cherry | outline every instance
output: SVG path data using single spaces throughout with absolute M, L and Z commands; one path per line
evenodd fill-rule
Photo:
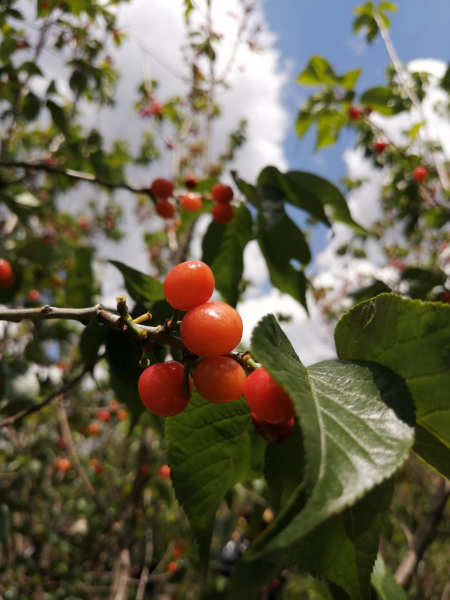
M 170 181 L 164 178 L 158 178 L 153 181 L 151 188 L 151 192 L 157 197 L 166 199 L 171 196 L 175 188 L 174 184 Z
M 150 466 L 147 464 L 143 464 L 139 466 L 139 471 L 142 475 L 146 475 L 148 474 L 150 470 Z
M 14 275 L 10 263 L 4 259 L 0 259 L 0 288 L 6 288 L 11 286 L 14 282 Z
M 380 154 L 384 152 L 388 145 L 383 139 L 379 138 L 373 142 L 373 146 L 372 147 L 374 152 Z
M 127 411 L 123 409 L 119 409 L 116 414 L 116 417 L 119 421 L 124 420 L 127 418 Z
M 81 217 L 78 222 L 78 224 L 80 228 L 83 232 L 86 232 L 89 228 L 89 224 L 88 220 L 84 217 Z
M 94 423 L 90 423 L 87 429 L 88 434 L 92 436 L 95 436 L 99 434 L 100 432 L 100 426 L 98 423 L 92 422 Z
M 71 463 L 69 459 L 65 458 L 58 457 L 55 461 L 55 465 L 56 469 L 63 472 L 67 472 L 71 467 Z
M 230 186 L 218 183 L 213 186 L 211 192 L 212 198 L 219 204 L 229 204 L 233 198 L 233 190 Z
M 184 180 L 184 184 L 187 189 L 193 189 L 197 187 L 198 183 L 198 178 L 193 175 L 187 175 Z
M 101 420 L 99 421 L 107 422 L 109 421 L 111 417 L 111 413 L 109 411 L 105 410 L 99 409 L 96 414 L 97 419 Z
M 191 193 L 184 195 L 181 199 L 181 205 L 186 211 L 191 212 L 196 212 L 202 209 L 202 198 Z
M 174 561 L 170 561 L 167 566 L 167 571 L 171 573 L 175 573 L 178 569 L 178 564 Z
M 414 179 L 416 183 L 421 183 L 425 181 L 428 177 L 429 173 L 428 169 L 422 166 L 419 166 L 413 169 L 413 179 Z
M 370 106 L 368 106 L 363 109 L 364 116 L 370 116 L 370 115 L 373 111 L 372 107 Z
M 295 416 L 295 412 L 291 400 L 288 395 L 278 384 L 264 368 L 259 368 L 251 373 L 246 380 L 244 394 L 247 402 L 250 408 L 260 420 L 266 421 L 269 423 L 278 423 L 289 420 Z
M 188 261 L 179 264 L 170 271 L 166 277 L 164 283 L 164 294 L 167 301 L 173 308 L 180 310 L 188 310 L 205 303 L 210 299 L 213 293 L 215 282 L 213 274 L 209 266 L 200 261 Z
M 362 113 L 362 112 L 359 108 L 355 106 L 351 106 L 348 111 L 348 116 L 351 121 L 355 121 L 359 119 L 361 117 Z
M 155 101 L 150 105 L 149 110 L 149 114 L 153 116 L 160 117 L 164 116 L 163 115 L 163 106 L 159 103 Z
M 61 437 L 60 437 L 57 442 L 57 446 L 61 449 L 63 449 L 65 448 L 67 444 L 65 438 Z
M 448 291 L 446 291 L 442 293 L 441 298 L 441 302 L 444 303 L 450 303 L 450 292 Z
M 234 212 L 232 206 L 225 204 L 218 204 L 212 208 L 211 213 L 212 216 L 215 221 L 222 224 L 226 224 L 233 219 Z
M 99 475 L 103 473 L 104 469 L 99 463 L 97 459 L 93 458 L 95 459 L 90 459 L 89 462 L 90 467 L 94 470 L 95 474 Z
M 33 303 L 37 303 L 39 301 L 40 297 L 40 292 L 37 290 L 31 290 L 27 293 L 27 297 L 29 301 Z
M 236 361 L 229 357 L 223 356 L 216 356 L 203 359 L 194 369 L 193 378 L 196 389 L 202 398 L 214 403 L 222 403 L 237 400 L 243 395 L 246 378 L 245 371 Z
M 182 320 L 180 330 L 182 339 L 186 347 L 193 353 L 199 356 L 220 356 L 233 350 L 241 341 L 243 329 L 242 320 L 239 314 L 230 306 L 223 302 L 213 301 L 195 307 L 188 311 Z
M 280 443 L 288 439 L 291 434 L 294 423 L 294 418 L 278 423 L 269 423 L 258 418 L 256 414 L 252 411 L 252 421 L 256 434 L 261 435 L 268 443 Z
M 175 207 L 166 199 L 162 199 L 157 202 L 155 206 L 156 213 L 161 217 L 165 219 L 170 219 L 174 217 L 175 211 Z
M 165 362 L 153 365 L 144 370 L 139 379 L 138 385 L 139 395 L 145 407 L 153 413 L 163 417 L 173 416 L 183 411 L 189 402 L 189 398 L 183 396 L 183 376 L 184 370 L 181 363 L 174 361 Z M 190 380 L 190 388 L 192 388 L 192 381 Z
M 170 467 L 167 465 L 163 465 L 159 468 L 158 473 L 159 477 L 163 479 L 169 479 L 170 477 Z

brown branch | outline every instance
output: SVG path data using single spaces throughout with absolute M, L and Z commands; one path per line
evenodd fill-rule
M 0 161 L 0 167 L 16 169 L 37 170 L 43 171 L 55 175 L 61 175 L 71 179 L 87 182 L 114 190 L 117 189 L 124 189 L 132 193 L 147 195 L 153 198 L 149 187 L 141 188 L 134 187 L 125 182 L 121 182 L 115 183 L 99 178 L 92 174 L 70 169 L 55 167 L 44 162 L 18 161 Z
M 408 589 L 419 564 L 428 548 L 435 538 L 437 534 L 439 524 L 443 516 L 446 504 L 450 496 L 450 481 L 446 480 L 441 480 L 437 491 L 433 497 L 431 507 L 422 525 L 417 531 L 414 538 L 412 547 L 408 551 L 397 569 L 395 576 L 396 581 L 405 589 Z
M 135 335 L 134 331 L 117 315 L 107 310 L 100 304 L 91 307 L 82 309 L 60 308 L 47 306 L 30 309 L 0 309 L 0 321 L 19 322 L 23 320 L 30 320 L 34 321 L 38 320 L 61 319 L 74 320 L 86 324 L 91 321 L 98 322 L 113 329 L 119 330 L 130 334 Z M 176 348 L 182 351 L 186 348 L 180 338 L 166 332 L 164 326 L 151 327 L 139 324 L 134 324 L 136 329 L 146 332 L 146 339 Z
M 54 399 L 63 394 L 77 385 L 87 373 L 91 372 L 95 363 L 94 364 L 86 366 L 78 375 L 62 386 L 58 388 L 49 394 L 46 399 L 39 403 L 33 405 L 7 418 L 0 421 L 0 427 L 4 427 L 12 425 L 21 419 L 34 413 L 39 411 L 50 403 Z M 99 356 L 95 362 L 96 362 L 104 356 Z

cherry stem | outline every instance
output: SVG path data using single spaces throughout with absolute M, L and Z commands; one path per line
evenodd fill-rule
M 180 311 L 178 309 L 174 309 L 173 313 L 171 317 L 166 323 L 166 329 L 168 332 L 173 331 L 176 327 L 178 323 L 178 319 Z
M 146 313 L 134 319 L 133 318 L 133 322 L 136 324 L 139 324 L 152 319 L 152 314 L 149 312 Z
M 182 394 L 183 398 L 191 398 L 191 393 L 189 377 L 190 367 L 190 360 L 186 360 L 183 364 L 184 371 L 183 374 L 183 392 Z
M 130 315 L 126 302 L 126 296 L 118 296 L 116 299 L 118 312 L 121 318 L 125 323 L 128 327 L 139 340 L 143 340 L 147 339 L 147 332 L 143 329 L 137 326 Z

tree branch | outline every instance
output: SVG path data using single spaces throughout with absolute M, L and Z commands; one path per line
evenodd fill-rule
M 405 589 L 408 589 L 419 564 L 428 548 L 435 538 L 438 531 L 438 527 L 444 513 L 445 507 L 450 495 L 450 481 L 441 479 L 438 489 L 433 498 L 431 507 L 422 525 L 418 530 L 414 538 L 412 546 L 408 551 L 397 569 L 395 576 L 396 581 Z
M 123 320 L 120 316 L 113 313 L 104 308 L 100 303 L 92 307 L 82 309 L 62 308 L 47 306 L 30 309 L 0 309 L 0 321 L 19 322 L 23 320 L 30 320 L 34 321 L 38 320 L 61 319 L 74 320 L 86 324 L 91 321 L 98 322 L 111 328 L 125 332 L 135 336 L 134 332 Z M 146 333 L 146 339 L 176 348 L 183 351 L 185 347 L 181 339 L 167 332 L 164 326 L 160 326 L 152 327 L 139 324 L 134 324 L 135 328 Z
M 110 189 L 124 189 L 132 193 L 147 195 L 153 198 L 149 187 L 141 188 L 135 187 L 125 182 L 114 183 L 97 177 L 92 174 L 78 171 L 71 169 L 66 169 L 52 166 L 44 162 L 18 161 L 0 161 L 0 167 L 15 169 L 37 170 L 44 171 L 51 174 L 64 176 L 70 179 L 87 182 Z

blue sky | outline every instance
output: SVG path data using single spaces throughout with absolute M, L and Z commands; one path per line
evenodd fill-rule
M 347 171 L 342 157 L 344 149 L 352 144 L 353 135 L 350 131 L 344 133 L 336 146 L 314 153 L 314 132 L 310 131 L 304 139 L 299 140 L 294 133 L 295 116 L 301 103 L 313 89 L 298 86 L 295 82 L 295 77 L 304 67 L 311 56 L 320 55 L 327 59 L 339 74 L 357 68 L 364 68 L 357 86 L 357 92 L 384 83 L 384 73 L 389 61 L 382 39 L 369 46 L 362 37 L 352 34 L 353 9 L 363 3 L 353 0 L 262 0 L 270 29 L 278 36 L 277 47 L 282 54 L 282 59 L 292 65 L 292 79 L 286 88 L 284 102 L 293 124 L 285 141 L 285 152 L 292 169 L 312 171 L 336 182 Z M 450 43 L 448 33 L 450 21 L 450 0 L 399 0 L 397 4 L 399 11 L 392 14 L 392 26 L 391 33 L 399 56 L 405 62 L 418 58 L 434 58 L 450 61 Z M 312 238 L 314 253 L 324 245 L 324 232 L 321 227 Z

